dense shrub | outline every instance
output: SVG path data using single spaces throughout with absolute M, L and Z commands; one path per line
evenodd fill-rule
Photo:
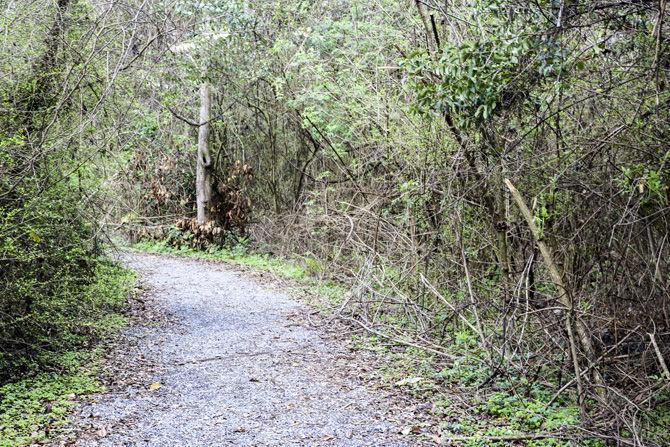
M 84 0 L 59 0 L 3 4 L 0 18 L 10 43 L 0 48 L 0 161 L 0 383 L 47 366 L 53 366 L 60 353 L 85 345 L 100 335 L 101 327 L 95 322 L 103 318 L 108 308 L 120 305 L 114 294 L 119 290 L 118 280 L 126 274 L 102 258 L 99 197 L 106 193 L 104 185 L 105 169 L 113 166 L 110 151 L 116 147 L 105 132 L 115 128 L 119 114 L 112 116 L 103 106 L 116 100 L 113 87 L 118 78 L 102 79 L 96 74 L 99 67 L 129 55 L 113 41 L 99 42 L 96 27 L 106 28 L 116 10 L 99 21 L 95 17 L 97 12 L 92 3 Z M 107 290 L 101 289 L 108 279 L 117 282 Z M 99 118 L 104 115 L 110 119 L 110 126 L 103 125 Z M 116 139 L 115 144 L 124 145 L 123 139 Z
M 16 372 L 29 370 L 37 363 L 49 362 L 50 354 L 80 346 L 94 335 L 86 321 L 106 305 L 104 294 L 93 296 L 89 288 L 99 275 L 114 275 L 113 268 L 99 259 L 101 253 L 93 227 L 80 208 L 82 197 L 65 183 L 40 192 L 35 182 L 26 182 L 13 191 L 5 177 L 0 184 L 0 285 L 0 382 L 8 379 Z

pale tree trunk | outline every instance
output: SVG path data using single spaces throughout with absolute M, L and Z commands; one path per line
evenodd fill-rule
M 434 39 L 437 35 L 436 31 L 431 26 L 431 19 L 422 1 L 418 0 L 415 0 L 415 3 L 426 32 L 426 42 L 428 47 L 429 53 L 433 58 L 436 52 L 436 43 Z
M 211 195 L 211 182 L 210 173 L 211 159 L 208 145 L 208 141 L 210 126 L 209 122 L 210 118 L 211 98 L 210 86 L 206 83 L 203 83 L 200 90 L 201 104 L 200 109 L 198 141 L 196 172 L 196 191 L 197 213 L 197 222 L 204 225 L 209 219 L 209 214 L 208 209 L 210 205 Z

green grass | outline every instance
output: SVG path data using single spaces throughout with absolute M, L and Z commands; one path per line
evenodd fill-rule
M 298 280 L 305 280 L 308 275 L 308 268 L 293 261 L 277 259 L 268 255 L 251 253 L 242 248 L 236 249 L 230 249 L 213 246 L 205 251 L 201 251 L 183 246 L 180 248 L 175 248 L 162 241 L 153 241 L 151 242 L 140 242 L 129 247 L 131 250 L 150 253 L 155 253 L 170 254 L 205 259 L 222 261 L 234 264 L 251 267 L 263 271 L 269 271 L 283 277 Z
M 101 391 L 102 386 L 97 379 L 97 374 L 102 351 L 99 347 L 56 353 L 45 353 L 41 355 L 50 356 L 49 371 L 36 372 L 30 376 L 0 386 L 0 447 L 18 447 L 43 442 L 57 434 L 68 424 L 68 414 L 75 407 L 80 396 Z M 114 333 L 127 324 L 127 320 L 120 312 L 135 281 L 135 273 L 110 262 L 101 262 L 96 268 L 96 280 L 85 289 L 80 298 L 85 304 L 86 311 L 79 316 L 79 330 L 87 336 L 74 335 L 83 346 L 93 344 Z

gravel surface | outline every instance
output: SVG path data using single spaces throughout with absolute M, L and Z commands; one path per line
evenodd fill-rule
M 142 254 L 125 254 L 124 262 L 141 273 L 149 289 L 153 305 L 162 306 L 173 322 L 166 325 L 129 330 L 121 350 L 129 376 L 136 370 L 135 380 L 121 383 L 82 408 L 76 422 L 81 428 L 75 446 L 410 446 L 399 433 L 401 428 L 390 422 L 396 412 L 392 397 L 351 374 L 351 363 L 361 362 L 357 354 L 305 324 L 294 315 L 306 314 L 302 305 L 262 284 L 263 279 L 254 279 L 226 265 L 182 258 Z

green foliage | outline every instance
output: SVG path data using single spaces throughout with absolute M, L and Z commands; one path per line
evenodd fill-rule
M 540 236 L 544 235 L 546 230 L 551 230 L 553 224 L 561 219 L 565 214 L 568 209 L 569 199 L 568 194 L 556 191 L 554 184 L 548 192 L 541 192 L 537 198 L 533 211 L 533 215 L 535 223 L 540 231 Z
M 535 399 L 507 392 L 495 392 L 490 395 L 484 403 L 480 406 L 480 410 L 492 416 L 505 419 L 512 428 L 523 430 L 537 430 L 541 428 L 551 431 L 564 426 L 576 425 L 579 421 L 579 408 L 572 406 L 561 406 L 554 404 L 548 407 L 546 402 L 541 399 Z
M 61 367 L 58 373 L 43 373 L 11 383 L 6 384 L 0 388 L 0 447 L 19 447 L 45 441 L 67 425 L 69 412 L 75 405 L 78 396 L 100 391 L 101 387 L 95 378 L 96 368 L 95 355 L 83 352 L 71 352 L 60 355 L 59 360 Z
M 666 167 L 667 163 L 670 162 L 670 151 L 668 151 L 659 162 L 652 165 L 651 166 L 645 163 L 638 163 L 627 166 L 623 166 L 621 176 L 616 180 L 624 192 L 638 199 L 641 206 L 659 208 L 667 207 L 670 194 L 670 172 Z M 661 168 L 654 168 L 658 166 Z
M 490 374 L 489 370 L 478 362 L 464 358 L 464 359 L 455 362 L 453 366 L 445 368 L 438 373 L 439 378 L 450 384 L 457 384 L 467 386 L 475 386 L 484 382 Z
M 0 447 L 17 447 L 44 441 L 66 425 L 68 413 L 75 406 L 77 396 L 100 391 L 101 387 L 96 378 L 97 364 L 101 351 L 90 347 L 98 340 L 115 332 L 126 324 L 126 318 L 119 313 L 135 281 L 135 273 L 108 261 L 100 260 L 95 262 L 90 283 L 84 285 L 65 294 L 50 295 L 39 311 L 35 311 L 32 317 L 51 330 L 49 334 L 27 334 L 39 340 L 46 346 L 33 352 L 32 362 L 27 358 L 16 359 L 14 353 L 5 353 L 6 366 L 19 363 L 25 365 L 22 376 L 0 387 Z M 14 369 L 4 369 L 3 374 L 12 374 Z
M 235 264 L 246 266 L 262 270 L 270 271 L 284 277 L 301 280 L 306 277 L 307 273 L 305 268 L 296 263 L 271 257 L 271 256 L 263 254 L 257 254 L 249 252 L 243 246 L 230 249 L 221 247 L 212 246 L 205 251 L 196 250 L 184 246 L 177 249 L 167 243 L 158 241 L 142 242 L 133 245 L 133 249 L 150 253 L 163 253 L 229 262 Z
M 3 314 L 0 337 L 3 341 L 3 349 L 0 353 L 0 374 L 5 381 L 18 370 L 29 371 L 41 365 L 48 365 L 61 352 L 80 346 L 98 338 L 111 328 L 123 322 L 114 317 L 104 317 L 108 313 L 118 310 L 123 303 L 134 277 L 132 273 L 110 262 L 95 257 L 95 247 L 90 247 L 88 253 L 82 240 L 90 230 L 84 222 L 78 227 L 67 221 L 58 206 L 69 206 L 61 199 L 46 194 L 45 202 L 32 202 L 24 208 L 5 211 L 0 217 L 0 234 L 4 234 L 0 247 L 4 259 L 2 272 L 3 294 L 0 304 Z M 21 226 L 16 220 L 29 217 L 30 224 Z
M 304 256 L 304 262 L 306 269 L 307 273 L 312 276 L 320 274 L 324 269 L 319 260 L 312 256 Z
M 39 1 L 28 4 L 22 3 L 3 8 L 2 19 L 7 43 L 0 50 L 0 71 L 11 74 L 0 79 L 0 99 L 3 111 L 0 115 L 0 384 L 50 368 L 59 368 L 63 353 L 90 345 L 107 331 L 123 323 L 122 318 L 109 315 L 122 304 L 132 278 L 129 273 L 101 258 L 100 229 L 98 223 L 98 193 L 104 193 L 104 176 L 95 162 L 109 161 L 105 154 L 114 144 L 104 132 L 112 126 L 96 117 L 106 115 L 102 100 L 114 96 L 110 84 L 103 94 L 99 90 L 102 84 L 111 83 L 111 78 L 100 75 L 98 69 L 114 63 L 117 40 L 106 41 L 104 53 L 95 47 L 97 39 L 90 39 L 97 11 L 88 1 L 73 0 L 68 2 Z M 71 84 L 62 78 L 67 75 L 79 80 Z M 100 139 L 104 142 L 101 147 L 95 146 Z
M 435 111 L 442 115 L 449 114 L 459 128 L 467 129 L 483 123 L 507 108 L 516 101 L 515 97 L 523 97 L 529 86 L 537 82 L 537 77 L 551 75 L 556 69 L 552 54 L 552 49 L 532 34 L 533 27 L 526 24 L 522 31 L 515 23 L 510 21 L 498 0 L 481 1 L 471 10 L 478 23 L 485 22 L 486 33 L 477 32 L 477 38 L 459 43 L 446 42 L 436 60 L 425 51 L 415 51 L 401 63 L 415 81 L 417 111 L 423 112 Z M 527 66 L 534 60 L 536 65 Z

